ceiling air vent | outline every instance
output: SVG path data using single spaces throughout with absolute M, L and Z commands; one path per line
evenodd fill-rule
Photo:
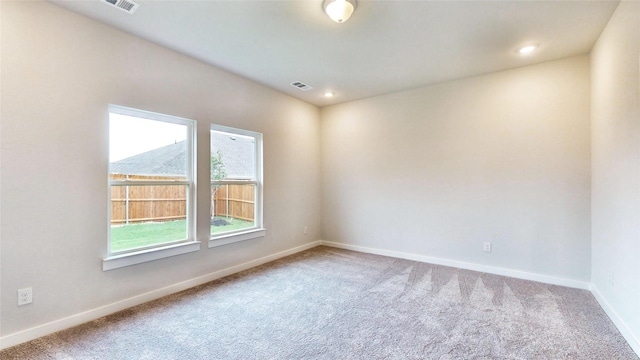
M 291 85 L 300 89 L 304 91 L 306 91 L 312 89 L 312 87 L 299 81 L 297 81 L 292 83 L 291 84 Z
M 102 0 L 103 2 L 114 6 L 121 10 L 122 10 L 130 14 L 132 14 L 136 11 L 139 6 L 140 5 L 130 0 Z

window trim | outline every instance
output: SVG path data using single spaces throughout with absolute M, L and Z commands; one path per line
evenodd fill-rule
M 228 133 L 251 137 L 255 139 L 255 178 L 246 180 L 210 180 L 209 196 L 211 196 L 211 186 L 216 185 L 255 185 L 254 222 L 254 227 L 216 234 L 210 234 L 208 247 L 210 248 L 262 237 L 266 236 L 263 220 L 263 133 L 214 124 L 211 124 L 209 134 L 213 131 L 223 132 Z M 211 228 L 209 225 L 209 232 Z
M 196 203 L 197 193 L 195 168 L 196 152 L 196 140 L 197 122 L 191 119 L 109 104 L 108 109 L 108 116 L 112 113 L 122 115 L 186 126 L 186 144 L 187 148 L 186 161 L 186 180 L 109 180 L 109 168 L 107 172 L 108 199 L 107 236 L 107 254 L 103 261 L 103 271 L 109 270 L 200 250 L 200 242 L 196 240 Z M 182 185 L 186 186 L 186 211 L 187 229 L 186 238 L 150 246 L 112 252 L 111 247 L 111 191 L 114 186 L 127 186 Z
M 123 254 L 109 256 L 103 259 L 103 271 L 106 271 L 137 264 L 193 252 L 200 250 L 201 246 L 200 241 L 188 241 L 190 242 L 174 243 L 160 247 L 156 247 Z

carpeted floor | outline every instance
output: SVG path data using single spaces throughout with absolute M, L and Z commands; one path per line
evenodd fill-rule
M 590 293 L 585 291 L 434 265 L 323 247 L 319 247 L 213 282 L 0 352 L 0 359 L 337 359 L 638 359 Z

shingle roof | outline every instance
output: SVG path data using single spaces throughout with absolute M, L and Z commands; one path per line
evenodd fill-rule
M 186 152 L 185 141 L 181 141 L 110 163 L 110 172 L 116 174 L 145 175 L 184 176 L 186 172 Z M 254 144 L 251 138 L 229 136 L 228 134 L 212 132 L 211 137 L 211 146 L 212 152 L 222 151 L 222 159 L 228 179 L 248 178 L 254 175 Z
M 254 165 L 255 161 L 254 156 L 254 149 L 255 145 L 252 138 L 237 136 L 231 136 L 228 134 L 216 132 L 211 132 L 211 148 L 213 153 L 219 150 L 222 154 L 222 161 L 225 166 L 225 171 L 228 179 L 233 179 L 246 178 L 255 176 L 254 169 Z
M 186 172 L 186 145 L 185 141 L 180 141 L 166 146 L 155 149 L 120 160 L 110 163 L 110 172 L 117 174 L 140 175 L 155 175 L 178 176 L 185 176 Z

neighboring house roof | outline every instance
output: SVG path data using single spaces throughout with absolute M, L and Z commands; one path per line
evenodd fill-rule
M 116 174 L 183 176 L 186 172 L 185 168 L 186 160 L 185 141 L 181 141 L 110 163 L 110 172 Z M 212 132 L 211 137 L 211 148 L 213 153 L 220 150 L 228 179 L 235 179 L 251 177 L 254 175 L 254 146 L 253 139 L 239 136 L 230 136 L 228 134 Z
M 238 179 L 254 177 L 255 151 L 254 152 L 255 145 L 252 138 L 232 135 L 213 131 L 211 134 L 211 148 L 213 153 L 219 150 L 222 154 L 222 161 L 225 166 L 225 170 L 228 179 Z
M 110 172 L 116 174 L 139 175 L 154 175 L 183 176 L 187 173 L 185 168 L 186 160 L 185 141 L 181 141 L 139 154 L 110 163 Z

